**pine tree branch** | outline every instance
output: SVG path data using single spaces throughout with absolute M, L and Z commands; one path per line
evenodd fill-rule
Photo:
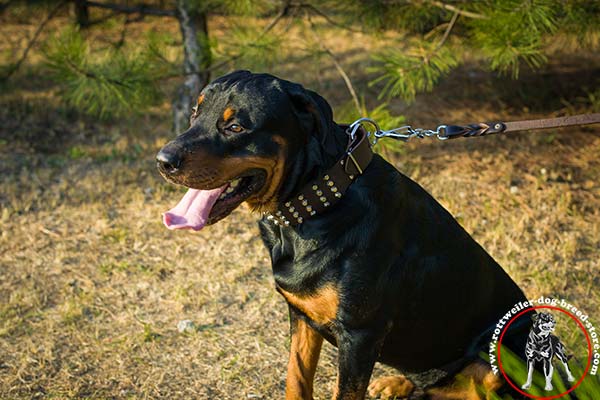
M 339 62 L 334 54 L 325 46 L 322 43 L 321 46 L 325 52 L 332 60 L 336 69 L 341 76 L 344 81 L 347 88 L 351 96 L 359 115 L 362 111 L 359 100 L 355 89 L 349 77 Z
M 130 15 L 128 14 L 123 24 L 119 39 L 115 44 L 116 49 L 123 47 L 125 43 L 128 25 L 133 22 L 135 22 L 140 18 L 143 16 L 139 16 L 138 18 L 130 18 Z
M 119 12 L 119 13 L 161 16 L 176 17 L 176 10 L 167 10 L 163 9 L 153 8 L 145 4 L 141 4 L 130 6 L 120 4 L 110 3 L 103 3 L 87 0 L 84 4 L 90 7 L 94 7 L 108 9 Z
M 9 79 L 20 67 L 28 55 L 29 52 L 39 37 L 41 33 L 45 27 L 49 22 L 67 2 L 67 0 L 63 0 L 56 5 L 38 27 L 32 38 L 27 45 L 22 55 L 18 61 L 9 69 L 5 76 L 0 79 L 4 81 Z
M 84 77 L 98 81 L 104 81 L 108 83 L 130 89 L 130 85 L 122 81 L 104 76 L 100 76 L 95 73 L 82 69 L 71 61 L 72 60 L 67 59 L 64 64 L 71 69 L 74 73 L 84 76 Z
M 448 4 L 442 2 L 437 0 L 424 0 L 424 1 L 433 5 L 440 8 L 454 12 L 469 18 L 478 19 L 489 19 L 489 17 L 485 15 L 463 10 L 455 6 Z
M 436 47 L 435 51 L 439 50 L 444 44 L 453 28 L 457 20 L 459 15 L 460 15 L 459 12 L 455 12 L 453 15 L 451 20 L 441 39 Z
M 117 16 L 121 14 L 117 11 L 113 11 L 99 18 L 92 21 L 89 21 L 88 25 L 86 27 L 88 28 L 92 26 L 100 24 Z
M 360 102 L 353 84 L 347 73 L 345 71 L 335 55 L 329 48 L 325 46 L 324 42 L 320 36 L 315 32 L 317 32 L 313 22 L 309 15 L 308 19 L 310 24 L 312 28 L 312 32 L 324 53 L 328 55 L 331 59 L 336 69 L 342 78 L 352 98 L 355 107 L 359 115 L 362 114 L 362 108 Z
M 262 31 L 258 37 L 253 41 L 258 42 L 268 33 L 287 15 L 290 10 L 290 3 L 286 1 L 284 5 L 280 11 L 270 22 Z M 243 48 L 238 54 L 234 55 L 219 63 L 214 64 L 206 69 L 207 72 L 212 72 L 232 62 L 237 60 L 242 57 L 246 53 Z
M 359 33 L 363 33 L 363 30 L 355 29 L 349 26 L 340 23 L 334 20 L 325 13 L 314 6 L 314 5 L 306 3 L 299 3 L 297 4 L 290 4 L 290 7 L 302 9 L 301 8 L 309 9 L 309 10 L 325 19 L 328 23 L 336 27 L 347 30 L 353 32 Z
M 443 30 L 445 31 L 447 28 L 449 24 L 449 22 L 444 22 L 440 24 L 431 29 L 430 31 L 423 35 L 423 39 L 428 40 L 438 32 L 438 31 Z

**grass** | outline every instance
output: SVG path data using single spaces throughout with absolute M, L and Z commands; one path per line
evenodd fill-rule
M 0 105 L 0 398 L 15 399 L 45 398 L 140 399 L 148 398 L 275 399 L 283 396 L 288 344 L 287 310 L 283 299 L 274 291 L 268 256 L 259 239 L 254 216 L 242 207 L 222 222 L 198 233 L 167 231 L 159 218 L 184 192 L 165 183 L 155 170 L 153 156 L 169 138 L 170 116 L 167 104 L 143 116 L 103 122 L 80 116 L 59 105 L 51 82 L 44 81 L 34 54 L 30 65 L 2 89 Z M 600 131 L 594 127 L 444 142 L 425 140 L 402 145 L 402 153 L 383 152 L 393 164 L 432 193 L 463 225 L 489 251 L 532 298 L 547 295 L 564 297 L 590 314 L 590 319 L 600 326 L 600 159 Z M 571 107 L 600 68 L 598 55 L 585 54 L 549 65 L 545 73 L 514 84 L 467 66 L 458 70 L 433 93 L 419 97 L 410 108 L 396 101 L 389 105 L 394 115 L 403 114 L 414 126 L 433 127 L 441 122 L 457 123 L 504 118 L 514 120 L 541 117 L 564 110 L 561 98 Z M 348 97 L 331 64 L 297 66 L 304 61 L 289 57 L 271 71 L 316 89 L 341 111 Z M 364 49 L 370 45 L 363 36 L 346 33 L 327 36 L 329 47 L 339 49 L 371 106 L 375 105 L 376 89 L 366 89 Z M 326 344 L 317 373 L 316 399 L 329 398 L 335 381 L 336 351 Z M 179 334 L 177 321 L 191 318 L 198 328 L 196 332 Z M 7 23 L 0 28 L 7 34 L 18 28 Z M 391 371 L 378 365 L 376 376 Z M 541 89 L 546 102 L 534 94 Z M 130 28 L 144 30 L 147 24 Z

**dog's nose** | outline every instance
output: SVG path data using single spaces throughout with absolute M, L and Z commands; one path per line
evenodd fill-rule
M 182 161 L 180 155 L 175 152 L 165 148 L 164 148 L 159 151 L 156 157 L 157 163 L 157 167 L 162 171 L 169 174 L 173 174 L 178 171 Z

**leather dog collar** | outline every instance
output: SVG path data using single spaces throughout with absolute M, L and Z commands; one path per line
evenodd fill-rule
M 269 212 L 264 213 L 268 221 L 272 221 L 275 225 L 294 226 L 301 224 L 306 220 L 334 206 L 344 195 L 346 190 L 358 175 L 362 174 L 369 164 L 373 155 L 366 131 L 361 127 L 354 133 L 354 138 L 350 137 L 349 143 L 342 157 L 321 176 L 309 182 L 296 194 L 287 199 L 284 203 L 279 205 L 278 209 L 274 214 Z

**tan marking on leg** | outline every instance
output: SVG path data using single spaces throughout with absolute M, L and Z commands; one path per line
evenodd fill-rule
M 431 400 L 477 400 L 490 399 L 492 393 L 500 388 L 503 384 L 502 379 L 492 373 L 490 366 L 482 362 L 474 362 L 466 367 L 447 385 L 443 387 L 432 388 L 426 391 L 430 395 Z
M 235 110 L 230 107 L 228 107 L 224 110 L 223 115 L 223 120 L 226 121 L 227 121 L 234 115 L 235 111 Z
M 397 376 L 389 376 L 378 378 L 371 383 L 368 388 L 370 396 L 375 398 L 379 396 L 380 399 L 406 398 L 414 389 L 414 384 L 404 376 L 399 375 Z
M 312 400 L 314 377 L 323 340 L 323 337 L 313 329 L 303 320 L 298 320 L 295 331 L 292 334 L 286 384 L 286 400 Z
M 311 320 L 323 325 L 330 323 L 336 316 L 339 303 L 339 298 L 338 291 L 333 286 L 329 285 L 321 288 L 309 295 L 302 296 L 280 289 L 280 291 L 289 303 L 309 317 Z
M 197 105 L 200 106 L 204 100 L 205 96 L 204 94 L 200 94 L 197 100 Z

